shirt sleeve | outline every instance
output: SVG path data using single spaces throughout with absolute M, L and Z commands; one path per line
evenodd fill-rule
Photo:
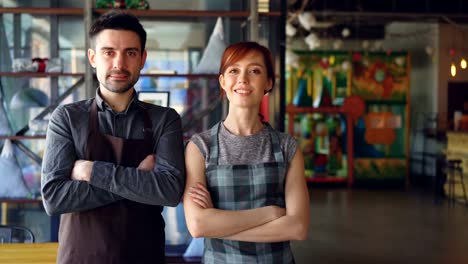
M 83 181 L 76 181 L 71 179 L 71 173 L 75 162 L 77 158 L 72 131 L 70 127 L 71 121 L 64 107 L 62 106 L 55 110 L 50 119 L 47 133 L 45 153 L 43 159 L 41 181 L 41 190 L 44 206 L 46 211 L 49 215 L 73 212 L 96 208 L 122 199 L 121 197 L 113 193 L 91 185 Z
M 155 127 L 161 126 L 161 129 L 155 129 L 154 136 L 157 143 L 154 148 L 154 152 L 156 156 L 156 163 L 154 169 L 151 171 L 138 170 L 137 168 L 120 166 L 109 162 L 95 161 L 93 167 L 91 175 L 90 184 L 101 189 L 108 191 L 117 195 L 136 202 L 152 205 L 175 206 L 178 204 L 182 196 L 185 182 L 185 172 L 184 149 L 180 116 L 173 109 L 169 109 L 158 116 L 153 117 L 153 120 L 159 120 Z

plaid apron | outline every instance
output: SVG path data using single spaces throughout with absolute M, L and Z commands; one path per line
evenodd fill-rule
M 266 122 L 274 152 L 275 162 L 239 165 L 218 165 L 219 147 L 218 133 L 221 123 L 217 123 L 211 130 L 211 139 L 210 156 L 206 171 L 207 182 L 214 207 L 225 210 L 240 210 L 256 208 L 272 205 L 276 205 L 285 208 L 284 190 L 287 165 L 281 150 L 278 133 Z M 206 238 L 203 262 L 206 263 L 294 263 L 289 241 L 272 243 L 262 243 Z

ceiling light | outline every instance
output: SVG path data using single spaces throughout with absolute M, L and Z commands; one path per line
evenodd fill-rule
M 298 15 L 298 20 L 301 25 L 307 30 L 309 31 L 316 22 L 316 19 L 314 15 L 310 12 L 304 12 Z
M 460 63 L 460 67 L 463 69 L 466 69 L 467 67 L 467 60 L 466 62 L 465 58 L 462 58 Z
M 427 46 L 426 45 L 425 50 L 428 55 L 432 55 L 433 53 L 433 48 L 431 46 Z
M 350 29 L 349 29 L 345 27 L 345 29 L 344 27 L 341 33 L 344 38 L 345 38 L 349 37 L 351 33 Z
M 292 24 L 288 22 L 287 24 L 286 22 L 286 28 L 285 32 L 287 36 L 292 37 L 297 33 L 297 28 L 292 25 Z
M 455 63 L 452 63 L 451 66 L 450 70 L 451 72 L 451 76 L 454 77 L 456 76 L 456 68 Z
M 319 47 L 320 45 L 320 41 L 316 34 L 315 33 L 311 33 L 305 37 L 304 40 L 308 46 L 310 50 L 312 50 Z

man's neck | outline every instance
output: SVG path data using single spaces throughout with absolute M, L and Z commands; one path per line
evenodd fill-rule
M 134 90 L 133 88 L 124 93 L 117 93 L 109 91 L 108 90 L 104 88 L 100 88 L 100 94 L 103 100 L 116 112 L 122 112 L 126 110 L 129 104 L 133 97 Z

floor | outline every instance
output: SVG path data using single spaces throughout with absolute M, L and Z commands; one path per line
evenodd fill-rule
M 311 222 L 308 240 L 292 242 L 293 251 L 298 264 L 305 263 L 421 263 L 427 264 L 434 263 L 468 263 L 468 207 L 459 203 L 451 208 L 446 201 L 435 203 L 432 194 L 423 191 L 375 190 L 351 189 L 321 189 L 309 188 L 311 199 Z

